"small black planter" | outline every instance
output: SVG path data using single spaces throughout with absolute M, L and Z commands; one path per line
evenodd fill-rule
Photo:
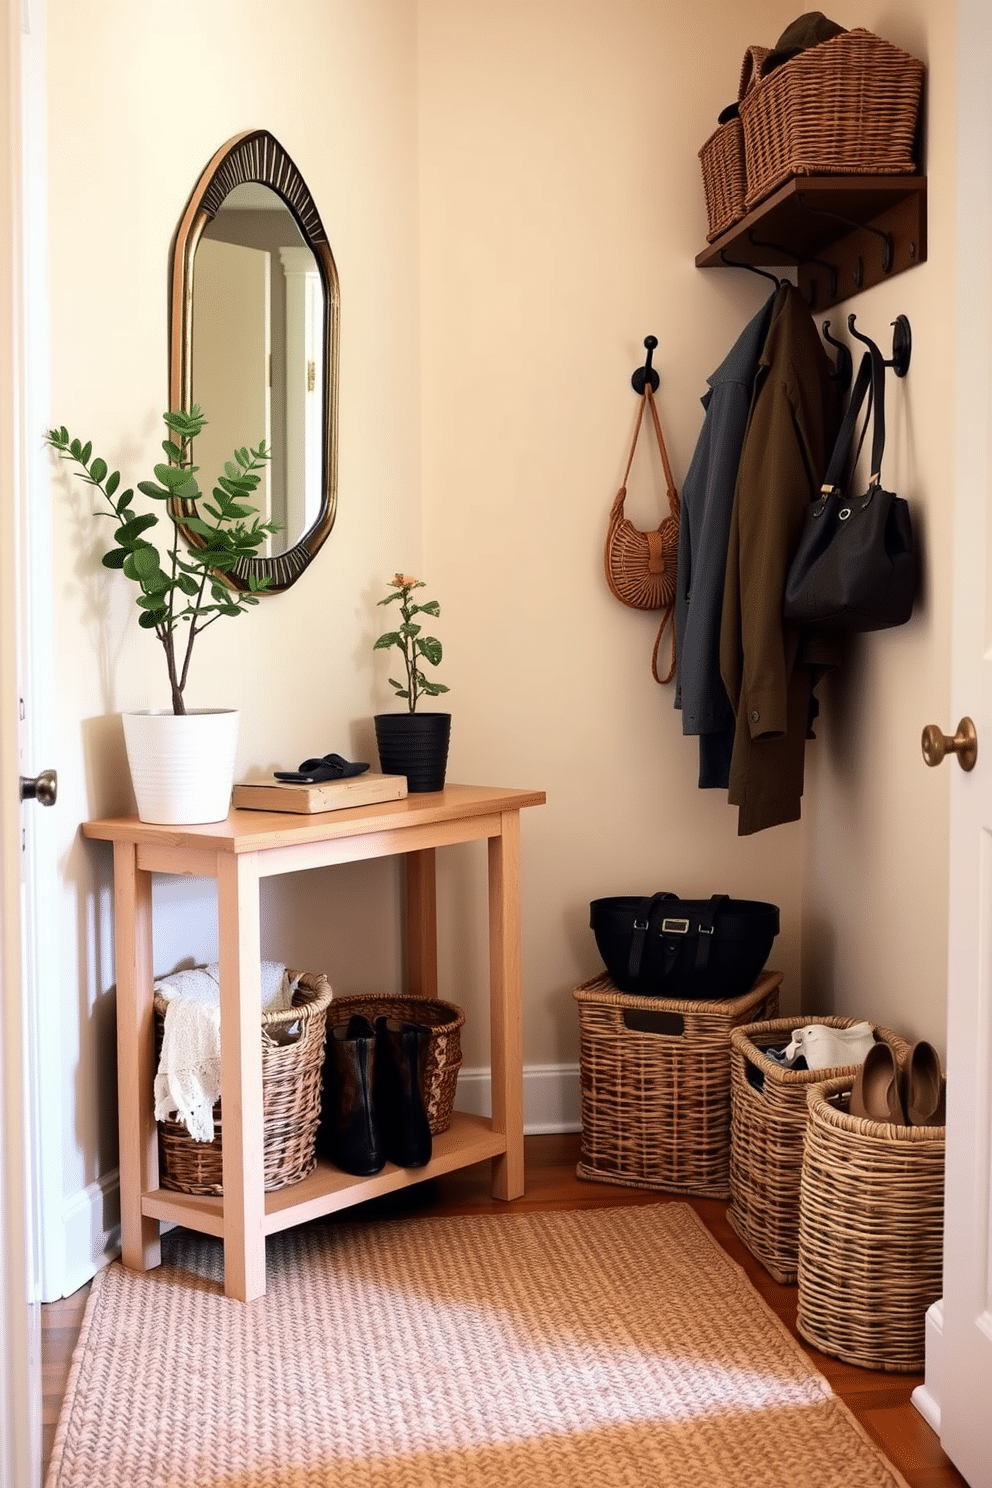
M 380 765 L 382 773 L 405 775 L 409 793 L 439 791 L 444 785 L 450 732 L 451 715 L 447 713 L 408 712 L 374 715 L 374 722 Z

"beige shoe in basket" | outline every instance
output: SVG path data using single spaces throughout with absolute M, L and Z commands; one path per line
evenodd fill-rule
M 868 1052 L 855 1078 L 849 1101 L 848 1114 L 888 1124 L 907 1125 L 907 1119 L 901 1096 L 901 1073 L 894 1051 L 886 1042 L 876 1042 Z
M 945 1098 L 939 1057 L 932 1045 L 924 1040 L 913 1045 L 904 1068 L 904 1100 L 909 1124 L 915 1126 L 942 1126 L 945 1122 Z

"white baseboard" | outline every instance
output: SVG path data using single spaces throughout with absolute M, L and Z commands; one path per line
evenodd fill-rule
M 88 1185 L 67 1202 L 63 1209 L 63 1224 L 65 1265 L 60 1296 L 69 1296 L 92 1277 L 120 1252 L 119 1170 L 115 1168 Z M 57 1297 L 44 1297 L 44 1301 L 56 1301 Z
M 925 1321 L 925 1381 L 912 1392 L 910 1401 L 939 1436 L 941 1421 L 943 1330 L 943 1310 L 942 1299 L 938 1299 L 927 1311 Z
M 581 1124 L 579 1065 L 534 1065 L 525 1068 L 523 1084 L 524 1133 L 530 1135 L 580 1131 Z M 488 1066 L 469 1070 L 463 1067 L 459 1073 L 456 1098 L 457 1109 L 483 1116 L 491 1116 L 491 1074 Z
M 119 1177 L 116 1167 L 80 1192 L 63 1207 L 63 1221 L 65 1265 L 61 1291 L 41 1299 L 48 1302 L 73 1293 L 120 1252 Z M 527 1135 L 580 1131 L 581 1123 L 579 1065 L 543 1065 L 527 1067 L 524 1072 L 524 1128 Z M 460 1070 L 456 1098 L 458 1109 L 484 1116 L 491 1115 L 491 1075 L 488 1067 Z

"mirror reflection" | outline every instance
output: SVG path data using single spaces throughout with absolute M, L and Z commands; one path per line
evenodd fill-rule
M 195 254 L 192 329 L 192 399 L 208 413 L 209 422 L 197 442 L 193 457 L 205 476 L 221 470 L 236 444 L 264 439 L 275 452 L 257 496 L 261 514 L 282 524 L 265 549 L 267 556 L 292 548 L 317 519 L 321 501 L 322 456 L 321 443 L 324 376 L 322 353 L 324 302 L 317 262 L 288 208 L 268 186 L 252 183 L 236 186 L 204 230 Z
M 192 453 L 205 491 L 238 446 L 266 441 L 274 454 L 255 500 L 261 515 L 280 524 L 261 557 L 227 578 L 235 587 L 246 588 L 253 577 L 267 577 L 271 592 L 289 587 L 312 560 L 333 525 L 336 497 L 336 436 L 338 285 L 334 260 L 312 197 L 291 159 L 270 133 L 256 130 L 239 135 L 216 153 L 201 177 L 179 225 L 172 252 L 170 407 L 202 406 L 208 422 Z M 180 526 L 195 513 L 192 503 L 174 502 L 173 511 Z M 187 539 L 196 547 L 197 536 L 184 527 Z

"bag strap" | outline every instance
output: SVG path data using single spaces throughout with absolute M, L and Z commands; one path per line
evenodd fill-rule
M 873 434 L 869 488 L 879 486 L 881 479 L 881 467 L 885 443 L 885 363 L 879 348 L 873 341 L 870 347 L 872 367 L 872 391 L 874 403 L 873 414 Z
M 865 425 L 858 446 L 858 455 L 871 419 L 873 429 L 869 488 L 880 484 L 881 465 L 885 441 L 884 390 L 885 382 L 885 364 L 878 347 L 872 342 L 870 348 L 863 355 L 847 409 L 839 431 L 821 488 L 821 496 L 839 493 L 843 484 L 846 463 L 851 449 L 858 418 L 867 394 L 868 401 Z
M 666 901 L 678 900 L 678 896 L 671 892 L 659 892 L 641 901 L 635 910 L 628 964 L 628 974 L 633 980 L 640 976 L 645 943 L 648 935 L 654 932 L 661 935 L 664 955 L 663 974 L 667 975 L 673 968 L 685 943 L 684 938 L 692 930 L 692 922 L 687 918 L 678 920 L 678 928 L 665 933 L 664 909 Z M 711 897 L 705 909 L 696 912 L 693 917 L 697 934 L 695 969 L 702 974 L 708 968 L 717 917 L 724 905 L 730 901 L 727 894 L 716 894 Z
M 646 381 L 639 407 L 621 486 L 614 501 L 612 518 L 622 514 L 629 476 L 643 419 L 645 406 L 649 406 L 667 484 L 668 501 L 672 515 L 678 519 L 680 512 L 680 498 L 676 487 L 650 382 Z M 661 570 L 653 567 L 652 572 Z
M 872 364 L 870 352 L 865 351 L 860 363 L 856 379 L 851 392 L 849 403 L 839 430 L 821 488 L 821 495 L 837 494 L 843 485 L 846 465 L 853 441 L 855 427 L 866 396 L 872 388 Z
M 631 944 L 628 961 L 628 974 L 634 980 L 640 975 L 645 942 L 653 924 L 656 925 L 661 915 L 661 907 L 664 901 L 678 898 L 673 892 L 659 892 L 642 900 L 635 911 Z
M 698 935 L 695 967 L 698 972 L 704 972 L 709 965 L 710 950 L 715 933 L 715 920 L 720 909 L 729 899 L 729 895 L 713 895 L 706 910 L 698 916 Z
M 675 674 L 677 664 L 676 643 L 676 635 L 674 623 L 674 603 L 670 603 L 665 608 L 661 622 L 655 640 L 652 653 L 651 664 L 653 678 L 658 683 L 664 685 L 671 681 Z M 659 675 L 658 666 L 658 657 L 662 639 L 666 628 L 671 622 L 671 654 L 669 668 L 667 674 L 663 677 Z

